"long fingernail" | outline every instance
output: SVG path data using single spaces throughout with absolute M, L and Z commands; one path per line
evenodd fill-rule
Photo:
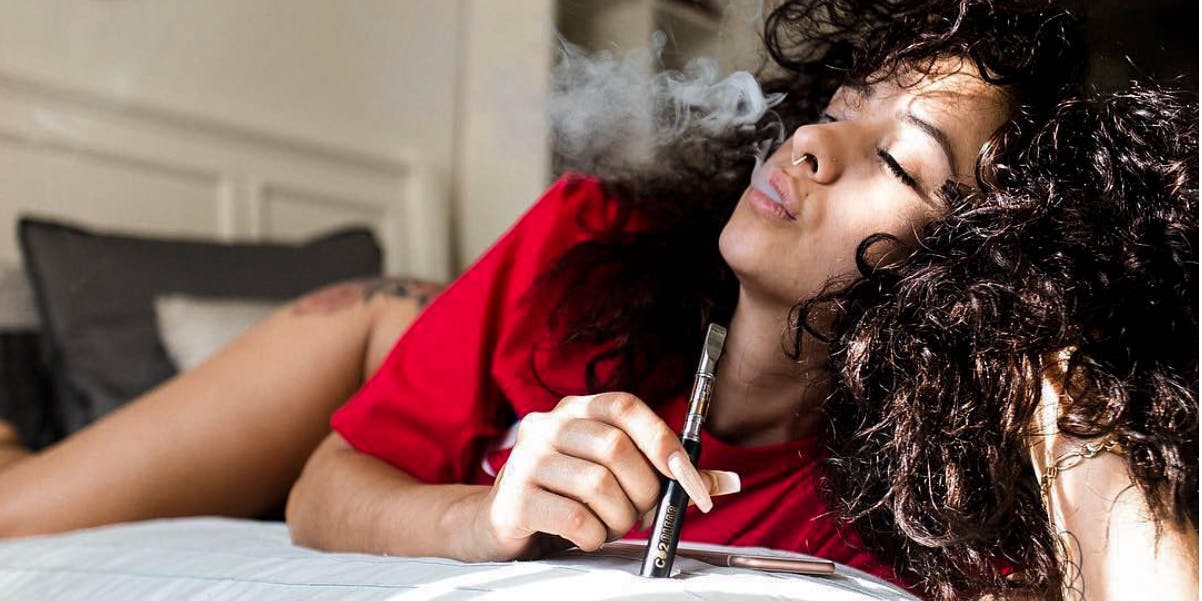
M 730 471 L 711 470 L 709 473 L 712 477 L 714 482 L 714 486 L 710 493 L 711 496 L 717 496 L 729 494 L 741 491 L 741 481 L 740 477 L 737 473 Z
M 670 455 L 668 461 L 669 470 L 675 479 L 680 483 L 702 512 L 709 512 L 712 508 L 712 501 L 709 496 L 699 474 L 683 452 L 678 451 Z

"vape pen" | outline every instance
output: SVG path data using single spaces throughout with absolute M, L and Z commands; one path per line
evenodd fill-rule
M 666 577 L 670 574 L 681 532 L 688 498 L 684 488 L 676 480 L 666 479 L 640 574 L 647 577 Z M 709 408 L 715 369 L 722 352 L 727 332 L 724 327 L 711 323 L 708 327 L 705 342 L 697 371 L 681 436 L 681 441 L 691 463 L 696 464 L 701 451 L 700 430 Z

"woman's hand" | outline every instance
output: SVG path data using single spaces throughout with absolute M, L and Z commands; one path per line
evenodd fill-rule
M 624 536 L 642 516 L 656 507 L 660 491 L 660 474 L 678 480 L 703 512 L 711 509 L 710 495 L 738 491 L 738 476 L 730 472 L 700 472 L 693 466 L 675 432 L 639 398 L 628 393 L 612 392 L 588 396 L 565 397 L 550 413 L 530 413 L 520 423 L 516 445 L 495 484 L 480 501 L 475 527 L 486 555 L 495 560 L 534 557 L 573 544 L 586 551 L 597 550 L 604 542 Z

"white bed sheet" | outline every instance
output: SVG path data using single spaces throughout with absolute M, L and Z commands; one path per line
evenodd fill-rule
M 560 599 L 575 601 L 598 599 L 671 599 L 710 600 L 791 599 L 831 601 L 877 599 L 912 600 L 917 598 L 861 572 L 841 566 L 837 576 L 824 577 L 766 573 L 743 569 L 719 568 L 691 559 L 677 558 L 677 573 L 673 579 L 649 579 L 638 576 L 638 561 L 619 552 L 575 553 L 541 561 L 467 564 L 440 558 L 406 558 L 319 552 L 291 544 L 285 524 L 217 518 L 189 518 L 118 525 L 65 534 L 0 542 L 0 598 L 8 600 L 244 600 L 267 601 L 301 599 L 361 600 Z

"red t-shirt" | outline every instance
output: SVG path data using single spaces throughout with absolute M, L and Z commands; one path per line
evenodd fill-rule
M 617 215 L 595 178 L 568 176 L 559 180 L 484 256 L 436 298 L 400 338 L 380 368 L 332 419 L 332 425 L 355 449 L 381 459 L 425 482 L 490 484 L 507 457 L 516 420 L 532 411 L 550 411 L 561 399 L 544 388 L 531 372 L 532 345 L 548 339 L 547 309 L 556 296 L 551 290 L 522 298 L 537 276 L 567 249 L 594 236 L 596 227 Z M 839 527 L 817 490 L 822 450 L 816 437 L 759 447 L 732 446 L 703 431 L 701 468 L 736 471 L 742 478 L 741 492 L 714 498 L 714 509 L 707 515 L 690 506 L 682 533 L 682 540 L 741 546 L 759 546 L 811 554 L 847 564 L 897 583 L 893 569 L 863 549 L 855 532 Z M 536 353 L 539 376 L 554 385 L 584 391 L 583 367 L 589 358 L 584 352 L 550 357 Z M 684 392 L 675 398 L 647 400 L 674 430 L 680 431 L 687 400 Z

